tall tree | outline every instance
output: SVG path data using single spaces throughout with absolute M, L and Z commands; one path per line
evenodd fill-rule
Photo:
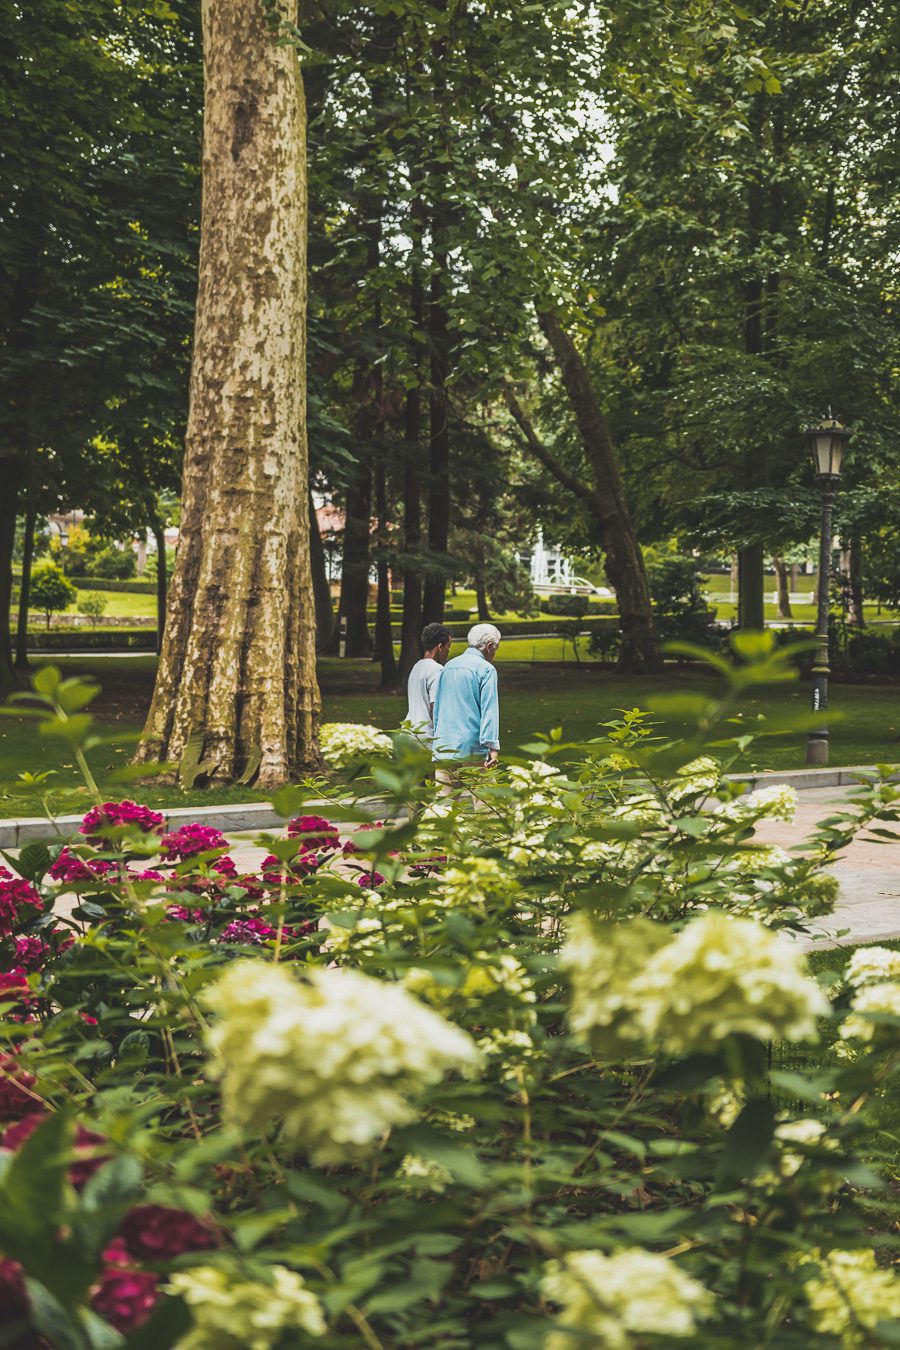
M 311 584 L 305 410 L 306 192 L 305 109 L 298 51 L 278 33 L 279 24 L 296 22 L 296 5 L 247 0 L 202 0 L 205 90 L 200 270 L 184 476 L 181 532 L 158 675 L 138 759 L 178 761 L 190 743 L 200 754 L 210 782 L 257 779 L 261 786 L 275 786 L 315 760 L 319 697 L 315 671 L 315 611 Z

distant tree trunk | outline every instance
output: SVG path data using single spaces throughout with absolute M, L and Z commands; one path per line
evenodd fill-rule
M 848 624 L 853 627 L 865 628 L 864 606 L 862 541 L 858 534 L 853 534 L 848 541 Z
M 755 543 L 740 548 L 738 558 L 739 583 L 738 626 L 742 629 L 762 630 L 765 626 L 764 552 L 762 543 Z
M 477 610 L 478 618 L 479 622 L 491 622 L 491 615 L 487 595 L 484 582 L 483 573 L 479 570 L 475 575 L 475 587 Z
M 423 588 L 419 560 L 422 543 L 422 510 L 419 462 L 422 422 L 422 400 L 420 387 L 416 384 L 408 389 L 405 397 L 403 460 L 403 549 L 405 556 L 403 572 L 403 611 L 401 625 L 401 646 L 397 676 L 398 683 L 405 687 L 411 669 L 421 656 L 420 636 L 423 601 Z M 416 226 L 411 266 L 410 303 L 412 326 L 411 363 L 417 376 L 420 368 L 419 340 L 424 320 L 424 299 L 421 272 L 421 247 L 419 223 L 420 210 L 416 216 Z
M 448 406 L 446 387 L 449 370 L 449 342 L 447 306 L 447 280 L 448 258 L 443 244 L 444 230 L 439 218 L 435 223 L 435 244 L 428 310 L 428 326 L 431 348 L 430 366 L 431 374 L 430 408 L 429 511 L 428 541 L 433 569 L 424 581 L 422 623 L 443 622 L 445 606 L 446 577 L 439 569 L 439 560 L 447 553 L 450 521 L 450 450 Z
M 421 494 L 417 458 L 418 454 L 421 414 L 421 395 L 418 387 L 407 391 L 405 408 L 403 498 L 403 547 L 406 558 L 403 570 L 403 610 L 401 624 L 401 647 L 397 677 L 399 682 L 405 684 L 412 667 L 421 656 L 420 637 L 422 602 L 422 583 L 420 574 L 412 559 L 421 547 Z
M 311 491 L 309 497 L 310 542 L 311 568 L 316 620 L 316 643 L 317 651 L 324 651 L 331 641 L 334 632 L 335 622 L 330 586 L 328 579 L 325 552 L 319 527 Z
M 21 671 L 29 668 L 27 639 L 29 603 L 36 523 L 36 508 L 29 496 L 25 518 L 22 565 L 15 659 L 15 669 Z
M 381 689 L 392 688 L 396 684 L 397 665 L 395 656 L 391 615 L 390 580 L 390 570 L 386 551 L 388 522 L 387 477 L 383 446 L 376 467 L 376 510 L 379 538 L 379 551 L 377 565 L 377 588 L 375 634 L 375 648 L 381 664 Z
M 162 652 L 165 629 L 168 583 L 165 532 L 162 523 L 158 518 L 153 518 L 150 527 L 155 541 L 157 558 L 156 589 L 157 631 L 157 651 Z
M 619 667 L 631 673 L 659 669 L 660 661 L 643 555 L 634 530 L 608 426 L 584 363 L 573 340 L 554 313 L 543 311 L 539 313 L 540 326 L 554 353 L 575 415 L 591 472 L 607 575 L 617 598 L 622 639 Z
M 24 475 L 24 464 L 21 458 L 1 457 L 0 462 L 0 689 L 11 689 L 16 683 L 11 635 L 11 612 L 13 585 L 12 561 L 14 548 L 19 497 Z
M 310 566 L 306 422 L 306 130 L 302 80 L 297 53 L 268 28 L 261 0 L 202 0 L 204 52 L 203 202 L 198 296 L 183 484 L 182 523 L 156 686 L 137 759 L 180 761 L 190 740 L 210 781 L 224 783 L 257 774 L 260 787 L 276 787 L 318 760 L 315 731 L 320 702 L 315 669 L 315 621 Z M 296 20 L 296 3 L 281 12 Z
M 345 497 L 345 518 L 339 617 L 346 619 L 346 656 L 351 657 L 370 656 L 372 649 L 367 613 L 369 596 L 371 560 L 372 470 L 367 447 L 362 447 L 362 457 L 355 468 Z
M 782 619 L 789 620 L 793 618 L 790 600 L 790 596 L 788 570 L 783 558 L 778 555 L 773 555 L 772 560 L 777 582 L 778 606 L 778 616 Z

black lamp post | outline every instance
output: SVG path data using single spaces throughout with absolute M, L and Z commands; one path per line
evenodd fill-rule
M 813 670 L 812 708 L 814 712 L 825 712 L 828 704 L 829 648 L 828 618 L 829 614 L 829 585 L 831 558 L 833 507 L 841 473 L 845 445 L 852 433 L 849 428 L 832 418 L 829 409 L 829 417 L 818 426 L 809 429 L 806 434 L 812 451 L 815 471 L 822 493 L 822 503 L 818 582 L 818 608 L 815 656 Z M 808 740 L 806 761 L 809 766 L 820 766 L 828 764 L 829 748 L 827 725 L 823 724 L 811 730 Z

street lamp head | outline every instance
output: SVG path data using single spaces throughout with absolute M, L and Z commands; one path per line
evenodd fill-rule
M 845 445 L 852 434 L 851 430 L 832 417 L 829 411 L 829 417 L 821 422 L 818 426 L 808 429 L 806 433 L 812 452 L 815 471 L 818 478 L 824 483 L 835 483 L 840 479 Z

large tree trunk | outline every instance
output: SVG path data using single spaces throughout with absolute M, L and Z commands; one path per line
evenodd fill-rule
M 790 596 L 788 570 L 783 558 L 778 555 L 773 555 L 772 561 L 776 577 L 778 601 L 778 616 L 782 619 L 789 620 L 793 618 L 790 600 Z
M 27 644 L 31 575 L 34 551 L 34 542 L 36 526 L 36 507 L 30 493 L 26 509 L 23 546 L 23 554 L 18 615 L 15 660 L 15 667 L 17 671 L 27 670 L 29 665 Z
M 479 622 L 491 622 L 491 617 L 490 608 L 484 581 L 483 574 L 480 569 L 475 575 L 475 589 L 477 612 Z
M 541 311 L 538 316 L 542 330 L 554 353 L 576 418 L 592 476 L 607 575 L 617 598 L 622 639 L 619 667 L 631 673 L 659 669 L 660 661 L 643 555 L 633 527 L 609 429 L 580 353 L 554 312 Z
M 328 578 L 325 552 L 319 527 L 311 491 L 309 497 L 310 542 L 311 568 L 316 620 L 316 646 L 318 651 L 325 651 L 332 639 L 335 627 L 335 619 L 330 586 Z
M 11 634 L 11 610 L 13 585 L 12 560 L 14 546 L 19 496 L 24 475 L 24 464 L 22 459 L 3 456 L 0 460 L 0 619 L 0 689 L 9 689 L 16 684 Z
M 202 0 L 206 93 L 203 146 L 203 204 L 198 298 L 183 486 L 182 524 L 157 681 L 138 759 L 180 761 L 191 737 L 201 739 L 204 771 L 212 782 L 228 782 L 258 770 L 259 786 L 278 786 L 317 760 L 316 731 L 319 697 L 315 668 L 315 619 L 310 570 L 306 422 L 306 204 L 305 111 L 298 53 L 269 30 L 261 0 Z M 295 20 L 296 3 L 282 13 Z

